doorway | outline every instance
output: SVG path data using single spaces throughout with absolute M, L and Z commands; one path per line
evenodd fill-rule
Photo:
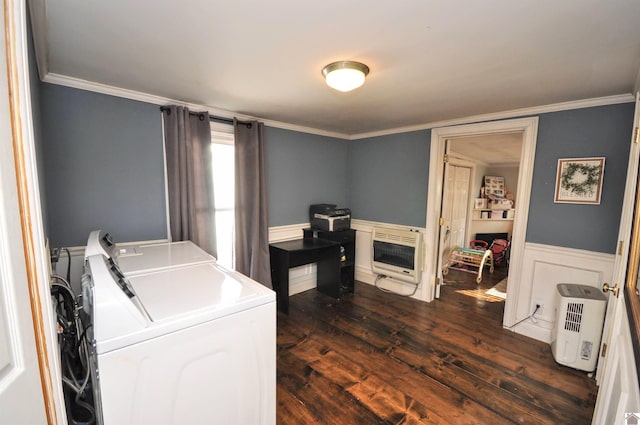
M 452 248 L 456 247 L 465 246 L 465 241 L 467 233 L 469 194 L 469 189 L 471 184 L 472 174 L 472 167 L 457 161 L 451 161 L 446 168 L 443 187 L 442 215 L 444 223 L 440 237 L 440 246 L 441 258 L 445 258 Z
M 442 200 L 442 215 L 444 223 L 441 229 L 440 245 L 441 263 L 446 265 L 447 257 L 454 247 L 467 249 L 474 248 L 481 252 L 488 249 L 492 252 L 494 269 L 487 265 L 480 272 L 476 266 L 463 265 L 457 268 L 467 274 L 454 273 L 443 278 L 441 286 L 454 284 L 458 282 L 473 284 L 474 279 L 469 279 L 470 273 L 482 280 L 481 291 L 470 293 L 480 298 L 504 302 L 506 294 L 510 246 L 517 202 L 518 177 L 522 152 L 523 131 L 517 132 L 466 136 L 451 138 L 446 141 L 446 156 Z M 451 200 L 458 201 L 452 203 L 458 206 L 454 220 L 449 220 Z M 467 180 L 466 184 L 457 177 L 462 166 L 467 170 Z M 445 238 L 443 243 L 443 236 L 451 233 L 451 238 Z M 450 180 L 458 183 L 451 185 Z
M 437 289 L 443 278 L 438 249 L 440 241 L 442 219 L 441 214 L 444 186 L 443 178 L 444 172 L 444 159 L 449 140 L 495 135 L 520 134 L 522 145 L 517 175 L 517 189 L 515 195 L 518 205 L 513 214 L 513 225 L 511 237 L 511 252 L 509 270 L 509 282 L 503 320 L 503 326 L 511 326 L 515 321 L 515 315 L 519 301 L 519 277 L 521 272 L 529 205 L 529 196 L 532 180 L 538 119 L 534 117 L 519 119 L 507 120 L 434 129 L 432 130 L 429 172 L 429 189 L 427 204 L 427 225 L 426 240 L 429 248 L 425 260 L 428 279 L 425 291 L 431 291 L 425 297 L 430 301 L 435 298 Z M 493 155 L 500 156 L 500 152 Z

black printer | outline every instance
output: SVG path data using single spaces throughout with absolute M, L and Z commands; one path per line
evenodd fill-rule
M 337 231 L 350 229 L 350 209 L 346 208 L 337 208 L 337 205 L 333 204 L 312 204 L 309 208 L 310 225 L 312 229 L 331 231 Z

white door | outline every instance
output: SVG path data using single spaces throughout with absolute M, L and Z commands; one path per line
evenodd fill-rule
M 33 323 L 24 256 L 24 251 L 14 163 L 12 124 L 9 105 L 5 19 L 0 21 L 1 46 L 0 51 L 0 424 L 43 424 L 47 422 L 44 406 L 44 401 L 35 342 Z M 6 4 L 12 7 L 10 2 L 3 2 L 1 7 L 4 17 Z
M 465 246 L 467 219 L 469 208 L 469 196 L 471 173 L 471 167 L 462 164 L 462 162 L 450 156 L 446 156 L 444 167 L 444 174 L 442 200 L 441 215 L 441 223 L 439 245 L 439 256 L 438 273 L 442 283 L 442 269 L 447 260 L 449 253 L 453 248 Z M 436 288 L 435 297 L 439 299 L 440 293 L 440 284 Z
M 451 225 L 451 247 L 462 247 L 466 246 L 466 233 L 467 219 L 469 208 L 469 196 L 471 172 L 471 168 L 452 164 L 453 171 L 452 194 L 452 200 L 450 221 Z
M 624 413 L 640 412 L 640 394 L 638 394 L 638 382 L 626 306 L 624 301 L 625 282 L 637 280 L 640 251 L 640 231 L 637 227 L 640 222 L 640 205 L 637 196 L 637 183 L 640 152 L 639 145 L 632 140 L 623 207 L 619 235 L 619 249 L 615 261 L 612 286 L 618 288 L 618 297 L 610 291 L 603 333 L 601 355 L 599 359 L 596 377 L 599 388 L 592 424 L 624 424 Z M 640 107 L 639 95 L 636 95 L 636 114 L 634 120 L 634 137 L 638 139 L 638 131 Z M 635 229 L 633 237 L 631 229 Z

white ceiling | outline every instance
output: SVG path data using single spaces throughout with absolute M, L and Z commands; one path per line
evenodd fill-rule
M 296 0 L 235 0 L 231 1 L 191 0 L 120 0 L 98 1 L 76 0 L 30 0 L 40 75 L 47 81 L 81 80 L 205 106 L 225 116 L 236 114 L 316 129 L 347 137 L 536 106 L 633 93 L 637 85 L 640 62 L 640 0 L 399 0 L 325 0 L 319 3 Z M 372 69 L 364 86 L 350 93 L 335 92 L 323 83 L 321 67 L 336 60 L 358 60 Z
M 506 133 L 485 135 L 460 137 L 449 140 L 449 153 L 465 159 L 470 159 L 494 166 L 516 166 L 520 164 L 523 140 L 523 132 L 514 132 L 512 133 Z

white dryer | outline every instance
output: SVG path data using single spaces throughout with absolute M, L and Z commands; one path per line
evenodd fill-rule
M 92 363 L 94 390 L 98 422 L 106 425 L 117 424 L 253 424 L 275 425 L 276 399 L 276 315 L 275 292 L 236 272 L 229 271 L 212 262 L 149 272 L 126 277 L 117 267 L 100 254 L 88 257 L 83 282 L 84 306 L 92 321 L 90 332 L 93 344 Z
M 112 260 L 126 276 L 129 276 L 155 270 L 169 269 L 178 266 L 215 262 L 215 258 L 190 241 L 184 241 L 168 243 L 153 243 L 129 244 L 123 247 L 117 247 L 110 234 L 102 230 L 95 230 L 90 233 L 85 250 L 85 260 L 92 255 L 101 254 Z

